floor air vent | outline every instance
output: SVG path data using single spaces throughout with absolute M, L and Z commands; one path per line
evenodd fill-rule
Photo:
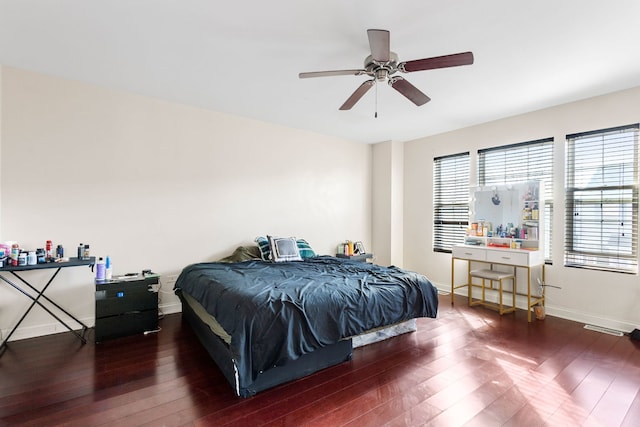
M 591 330 L 616 336 L 624 336 L 623 332 L 616 330 L 602 327 L 593 325 L 585 325 L 584 328 L 585 329 Z

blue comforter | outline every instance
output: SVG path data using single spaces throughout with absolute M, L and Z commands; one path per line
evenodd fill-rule
M 317 349 L 372 329 L 419 317 L 436 317 L 438 305 L 437 290 L 424 275 L 394 267 L 387 267 L 324 256 L 299 261 L 280 263 L 249 261 L 234 263 L 201 263 L 188 266 L 182 271 L 175 285 L 176 291 L 187 293 L 198 301 L 219 323 L 231 337 L 230 350 L 235 360 L 241 377 L 255 379 L 260 372 L 274 366 L 279 366 Z

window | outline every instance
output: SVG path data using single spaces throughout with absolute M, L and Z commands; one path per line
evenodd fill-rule
M 451 252 L 452 245 L 464 243 L 465 231 L 468 225 L 469 205 L 469 152 L 450 156 L 434 158 L 434 191 L 434 235 L 433 246 L 435 252 Z
M 567 135 L 567 170 L 565 260 L 565 266 L 588 268 L 633 273 L 638 272 L 638 124 L 629 126 L 577 134 Z
M 547 262 L 551 261 L 551 240 L 552 232 L 551 228 L 553 211 L 553 138 L 538 140 L 480 150 L 478 152 L 478 185 L 500 185 L 541 179 L 544 183 L 544 191 L 545 205 L 544 209 L 545 225 L 545 258 Z

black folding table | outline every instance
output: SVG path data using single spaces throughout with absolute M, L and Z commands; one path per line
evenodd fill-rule
M 29 306 L 20 319 L 0 345 L 0 356 L 6 349 L 9 339 L 31 310 L 36 304 L 42 308 L 75 335 L 85 344 L 86 340 L 84 336 L 86 331 L 89 327 L 82 322 L 44 294 L 56 277 L 62 268 L 70 267 L 87 266 L 92 267 L 95 263 L 95 257 L 91 257 L 87 259 L 71 258 L 65 262 L 49 262 L 40 264 L 19 266 L 6 266 L 0 269 L 0 279 L 33 301 Z M 42 289 L 38 289 L 17 273 L 24 271 L 39 270 L 41 269 L 53 269 L 55 270 L 45 285 Z M 41 302 L 40 298 L 44 299 L 53 306 L 68 316 L 83 327 L 80 334 L 67 324 L 48 307 Z M 19 283 L 10 280 L 7 276 L 11 277 L 8 273 L 18 279 Z M 31 289 L 36 294 L 34 296 L 27 288 Z

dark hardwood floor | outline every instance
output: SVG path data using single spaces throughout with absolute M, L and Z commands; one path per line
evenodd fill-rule
M 12 342 L 0 358 L 0 425 L 59 425 L 82 426 L 105 425 L 230 425 L 403 426 L 407 425 L 468 426 L 640 426 L 640 345 L 626 336 L 618 337 L 583 329 L 584 325 L 551 317 L 528 324 L 525 311 L 500 316 L 490 309 L 466 307 L 464 298 L 456 298 L 456 306 L 451 308 L 449 296 L 441 296 L 439 318 L 418 320 L 418 331 L 354 350 L 353 360 L 243 400 L 235 395 L 179 313 L 161 319 L 162 331 L 156 335 L 127 337 L 97 345 L 90 343 L 83 345 L 69 333 Z

